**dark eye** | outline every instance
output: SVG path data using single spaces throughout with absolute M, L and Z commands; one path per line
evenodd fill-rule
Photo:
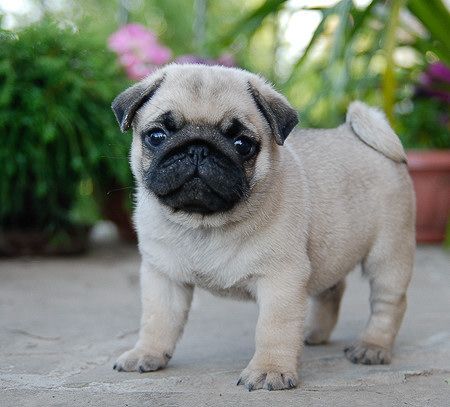
M 239 155 L 240 155 L 245 158 L 250 158 L 255 153 L 256 147 L 253 141 L 247 137 L 243 136 L 242 136 L 235 139 L 234 144 L 235 149 Z
M 155 129 L 148 132 L 144 135 L 144 142 L 147 146 L 152 147 L 158 147 L 165 140 L 167 136 L 165 132 L 161 129 Z

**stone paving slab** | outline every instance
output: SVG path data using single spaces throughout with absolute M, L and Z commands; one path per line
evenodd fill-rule
M 183 337 L 167 369 L 152 373 L 118 373 L 112 370 L 113 361 L 123 351 L 134 345 L 139 321 L 138 255 L 135 248 L 114 242 L 100 244 L 85 257 L 55 258 L 0 259 L 0 406 L 247 406 L 450 406 L 450 253 L 438 247 L 424 246 L 418 248 L 415 271 L 409 296 L 409 306 L 394 352 L 393 363 L 389 366 L 369 366 L 353 365 L 344 358 L 342 348 L 359 334 L 368 316 L 368 285 L 358 271 L 352 273 L 344 298 L 341 316 L 329 345 L 305 348 L 300 371 L 301 384 L 298 389 L 280 392 L 255 391 L 250 393 L 235 384 L 240 372 L 251 357 L 254 349 L 253 337 L 257 314 L 256 304 L 218 298 L 200 290 L 196 292 L 190 318 Z

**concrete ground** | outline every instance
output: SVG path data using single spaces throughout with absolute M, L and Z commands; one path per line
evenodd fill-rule
M 139 321 L 138 255 L 135 248 L 114 242 L 103 242 L 84 257 L 39 259 L 0 259 L 0 406 L 81 406 L 88 405 L 111 406 L 325 406 L 450 406 L 450 254 L 437 247 L 420 247 L 417 252 L 416 268 L 409 295 L 409 306 L 395 349 L 393 363 L 389 366 L 371 366 L 353 365 L 344 358 L 342 348 L 355 338 L 364 325 L 368 314 L 368 285 L 357 272 L 351 275 L 344 299 L 341 317 L 330 344 L 306 349 L 302 358 L 300 374 L 301 384 L 296 390 L 273 392 L 258 390 L 250 393 L 236 383 L 239 374 L 251 357 L 254 347 L 253 336 L 257 313 L 256 305 L 218 298 L 199 290 L 196 295 L 185 333 L 167 369 L 152 373 L 118 373 L 112 369 L 115 358 L 135 343 Z

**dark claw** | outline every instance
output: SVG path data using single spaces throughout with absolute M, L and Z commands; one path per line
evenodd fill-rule
M 377 352 L 377 357 L 380 361 L 380 364 L 385 364 L 385 359 L 381 356 L 382 352 L 380 351 Z
M 293 383 L 292 379 L 288 379 L 288 384 L 289 388 L 294 388 L 295 386 L 294 381 Z
M 273 391 L 274 390 L 273 385 L 269 383 L 267 386 L 267 388 L 269 391 Z
M 247 387 L 248 391 L 251 392 L 253 390 L 254 386 L 253 384 L 248 384 Z
M 367 350 L 366 349 L 363 353 L 362 357 L 361 355 L 361 360 L 362 358 L 365 362 L 367 360 L 369 363 L 366 364 L 371 364 L 370 360 L 368 359 L 366 359 Z
M 117 367 L 117 363 L 115 363 L 113 367 L 113 369 L 114 371 Z
M 242 380 L 240 377 L 236 384 L 238 386 L 242 384 Z
M 165 353 L 164 356 L 167 360 L 168 362 L 172 357 L 173 356 L 167 353 Z
M 142 366 L 139 366 L 139 372 L 141 373 L 145 373 L 146 372 Z

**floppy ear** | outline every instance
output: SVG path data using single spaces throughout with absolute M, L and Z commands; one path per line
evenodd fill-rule
M 111 106 L 122 132 L 126 132 L 130 127 L 136 113 L 145 103 L 151 99 L 164 80 L 164 76 L 150 82 L 146 80 L 142 81 L 130 87 L 116 97 Z
M 283 145 L 286 138 L 298 123 L 298 114 L 290 105 L 286 98 L 277 92 L 270 86 L 267 84 L 257 87 L 248 81 L 249 90 L 259 110 L 267 121 L 273 133 L 275 140 L 278 145 Z

